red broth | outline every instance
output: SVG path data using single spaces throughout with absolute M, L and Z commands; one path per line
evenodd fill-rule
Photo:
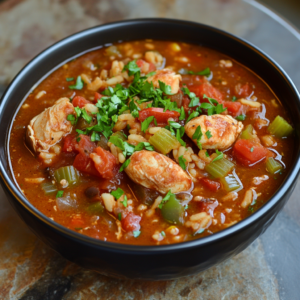
M 87 53 L 67 63 L 48 76 L 27 98 L 14 120 L 9 146 L 13 170 L 17 183 L 28 200 L 46 216 L 70 229 L 100 240 L 129 244 L 150 245 L 177 243 L 207 236 L 236 224 L 257 210 L 271 197 L 281 184 L 291 163 L 293 144 L 291 123 L 285 107 L 264 82 L 255 74 L 230 57 L 211 49 L 191 44 L 147 40 L 121 43 Z M 31 138 L 26 137 L 29 123 L 32 127 Z M 59 108 L 56 101 L 66 97 Z M 40 114 L 37 122 L 30 121 Z

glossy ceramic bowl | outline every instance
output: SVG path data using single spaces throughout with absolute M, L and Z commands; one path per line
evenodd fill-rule
M 183 21 L 163 19 L 139 19 L 107 24 L 86 30 L 71 36 L 55 44 L 33 59 L 16 77 L 3 95 L 0 111 L 0 126 L 2 133 L 0 137 L 0 168 L 2 185 L 12 205 L 24 221 L 41 240 L 66 258 L 84 267 L 98 271 L 102 274 L 124 278 L 159 280 L 172 279 L 200 272 L 229 258 L 243 250 L 267 229 L 288 199 L 295 185 L 300 166 L 300 141 L 299 137 L 300 103 L 299 95 L 292 82 L 281 68 L 265 54 L 245 41 L 220 30 L 201 24 Z M 29 203 L 17 187 L 11 172 L 8 146 L 11 124 L 19 107 L 33 87 L 66 61 L 97 47 L 122 40 L 136 40 L 144 38 L 180 41 L 208 46 L 230 56 L 259 75 L 286 106 L 296 127 L 296 139 L 292 167 L 286 175 L 286 179 L 278 189 L 275 195 L 259 210 L 244 220 L 227 229 L 200 239 L 177 244 L 157 246 L 137 246 L 112 243 L 94 239 L 70 230 L 49 219 Z

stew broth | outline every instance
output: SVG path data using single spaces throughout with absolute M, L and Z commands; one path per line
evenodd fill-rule
M 286 171 L 290 167 L 293 154 L 293 141 L 288 113 L 282 103 L 259 77 L 233 59 L 219 52 L 202 46 L 166 41 L 145 40 L 122 43 L 92 51 L 66 63 L 41 82 L 27 98 L 17 114 L 13 124 L 9 144 L 12 167 L 17 183 L 26 197 L 37 209 L 50 218 L 68 228 L 97 239 L 128 244 L 150 245 L 175 243 L 207 236 L 231 226 L 247 217 L 261 207 L 275 192 L 284 180 Z M 57 100 L 65 97 L 73 104 L 62 120 L 72 129 L 63 133 L 54 145 L 40 145 L 37 131 L 57 130 L 45 114 L 42 119 L 48 124 L 41 122 L 35 127 L 31 120 L 55 104 Z M 139 79 L 142 84 L 153 77 L 153 90 L 159 90 L 161 102 L 155 106 L 153 95 L 148 98 L 137 91 L 135 96 L 130 92 L 131 100 L 125 99 L 126 91 L 138 78 L 138 74 L 146 78 Z M 110 108 L 106 107 L 97 119 L 97 113 L 106 103 L 117 106 L 115 117 L 110 116 L 108 122 L 113 129 L 103 137 L 102 132 L 87 128 L 97 125 Z M 69 178 L 59 177 L 55 172 L 62 167 L 75 165 L 74 184 Z M 150 173 L 155 171 L 157 166 L 157 176 L 174 177 L 169 183 L 170 188 L 163 190 L 163 183 L 157 183 Z M 153 137 L 163 130 L 175 139 L 170 145 L 164 144 L 165 140 Z M 142 170 L 144 178 L 132 167 L 135 158 L 135 164 L 145 165 Z M 223 176 L 216 176 L 215 163 L 226 163 L 220 166 Z M 160 159 L 169 158 L 161 174 Z M 155 83 L 160 70 L 167 70 L 159 82 Z M 33 124 L 30 140 L 28 130 L 28 124 Z M 179 185 L 183 183 L 187 186 L 178 192 Z M 190 128 L 184 125 L 190 122 L 196 123 Z M 274 125 L 275 119 L 280 121 L 279 128 Z M 180 129 L 185 128 L 185 133 L 180 138 Z M 75 104 L 81 109 L 73 112 Z M 166 151 L 169 145 L 171 150 L 166 153 L 156 154 Z M 159 161 L 155 167 L 152 160 Z M 124 145 L 130 149 L 125 153 Z M 118 171 L 123 164 L 124 171 Z M 115 139 L 109 137 L 114 132 Z M 174 100 L 178 107 L 172 106 Z M 130 107 L 130 100 L 135 104 Z M 163 147 L 156 146 L 155 141 Z M 189 116 L 193 117 L 187 122 Z

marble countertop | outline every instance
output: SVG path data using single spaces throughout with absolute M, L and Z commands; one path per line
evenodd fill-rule
M 300 197 L 300 182 L 288 203 L 267 231 L 242 253 L 223 263 L 197 275 L 171 281 L 160 281 L 156 282 L 112 279 L 80 267 L 69 262 L 47 247 L 35 237 L 12 209 L 0 186 L 0 299 L 24 299 L 28 300 L 51 299 L 209 299 L 299 299 L 300 255 Z M 223 29 L 246 39 L 261 48 L 279 63 L 291 77 L 296 86 L 300 89 L 300 34 L 281 21 L 279 17 L 267 11 L 254 1 L 226 0 L 151 0 L 100 0 L 51 0 L 7 0 L 0 3 L 0 94 L 15 75 L 31 58 L 56 41 L 75 32 L 103 23 L 122 19 L 146 17 L 163 17 L 183 19 L 201 22 Z

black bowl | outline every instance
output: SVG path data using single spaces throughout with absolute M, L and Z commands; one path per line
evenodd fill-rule
M 163 19 L 139 19 L 107 24 L 86 30 L 71 36 L 55 44 L 33 59 L 28 65 L 23 68 L 10 85 L 3 96 L 0 111 L 0 126 L 5 134 L 0 135 L 0 164 L 2 185 L 12 205 L 20 216 L 36 235 L 48 245 L 66 258 L 84 267 L 98 271 L 105 275 L 137 279 L 160 280 L 172 279 L 197 273 L 223 261 L 242 251 L 267 229 L 288 199 L 295 185 L 300 166 L 300 151 L 299 134 L 300 106 L 299 95 L 292 82 L 281 68 L 265 54 L 245 41 L 223 31 L 201 24 L 183 21 Z M 270 200 L 255 213 L 244 220 L 225 230 L 197 240 L 172 245 L 154 246 L 133 246 L 101 241 L 80 234 L 70 230 L 56 223 L 41 213 L 27 201 L 17 187 L 11 172 L 10 159 L 8 147 L 11 125 L 17 110 L 32 88 L 67 60 L 101 45 L 122 40 L 136 40 L 145 38 L 180 41 L 208 46 L 230 56 L 259 75 L 286 106 L 296 127 L 296 139 L 292 166 L 288 172 L 284 181 Z

